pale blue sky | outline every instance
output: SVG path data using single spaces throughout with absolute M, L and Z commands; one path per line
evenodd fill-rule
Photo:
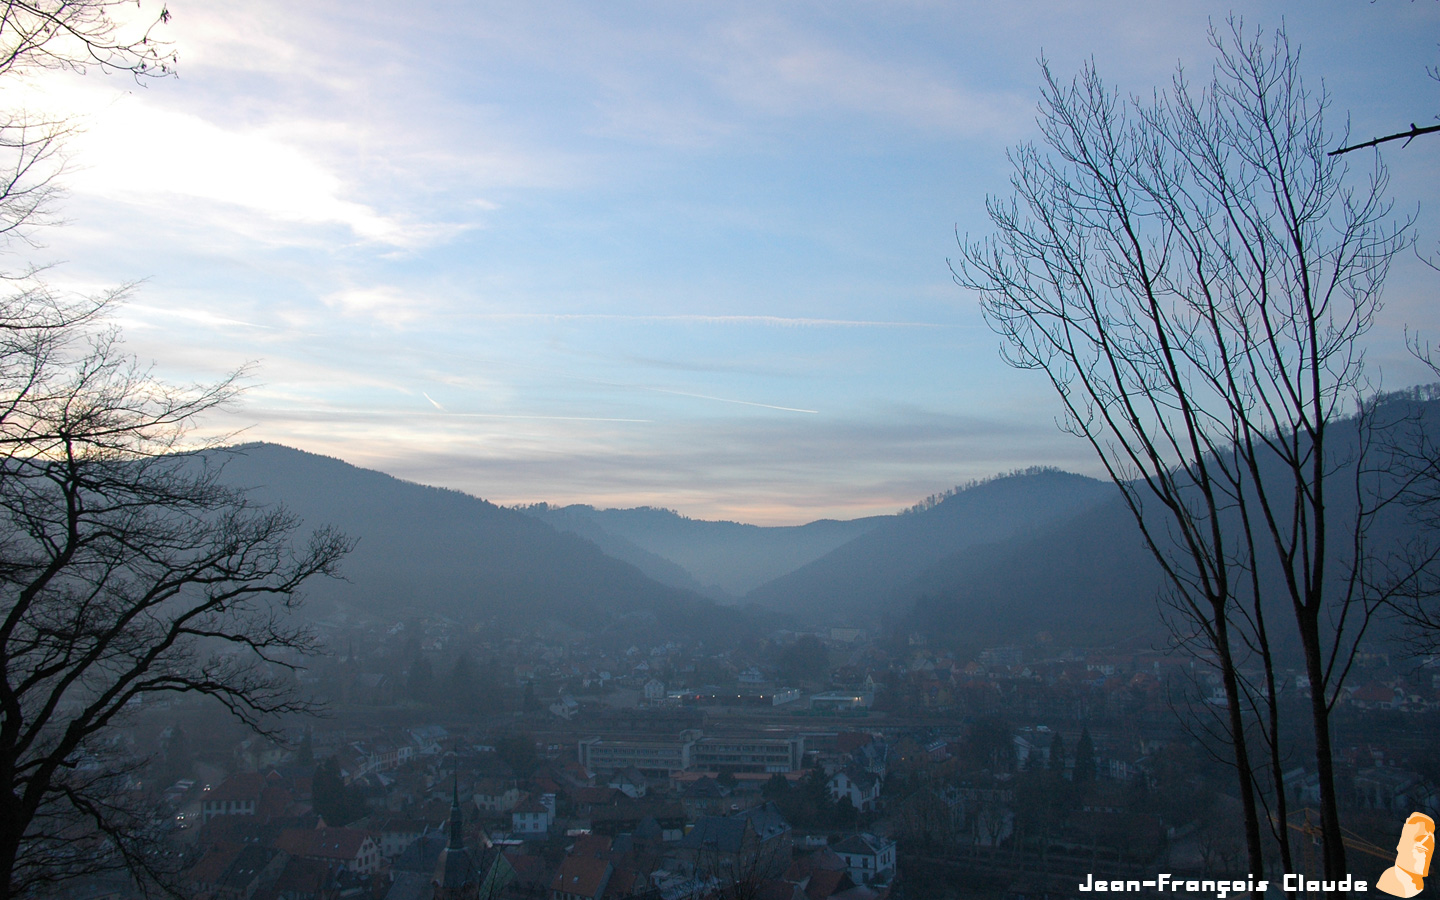
M 37 258 L 66 261 L 53 278 L 80 289 L 145 279 L 120 316 L 130 349 L 173 380 L 206 379 L 252 361 L 252 387 L 232 411 L 208 424 L 497 500 L 668 505 L 692 516 L 779 524 L 891 511 L 968 478 L 1038 463 L 1094 472 L 1088 451 L 1055 430 L 1055 405 L 1041 379 L 1005 368 L 973 298 L 952 285 L 946 265 L 956 230 L 982 232 L 985 194 L 1006 191 L 1005 148 L 1033 136 L 1040 54 L 1067 76 L 1091 55 L 1110 83 L 1143 94 L 1168 81 L 1177 63 L 1208 72 L 1207 22 L 1237 11 L 1252 25 L 1286 24 L 1311 80 L 1332 90 L 1336 126 L 1349 114 L 1356 135 L 1385 134 L 1440 113 L 1440 86 L 1423 72 L 1440 61 L 1440 4 L 1431 0 L 1264 2 L 1044 2 L 586 3 L 174 2 L 167 34 L 180 52 L 180 77 L 138 88 L 121 77 L 36 76 L 30 100 L 85 116 L 88 132 L 73 144 L 65 227 L 44 232 Z M 1370 358 L 1393 388 L 1423 379 L 1401 350 L 1402 327 L 1437 328 L 1437 277 L 1407 256 L 1396 269 Z M 1440 139 L 1385 151 L 1402 205 L 1418 211 L 1421 246 L 1440 244 Z

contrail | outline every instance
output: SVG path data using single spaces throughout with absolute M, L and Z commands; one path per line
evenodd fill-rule
M 728 403 L 745 405 L 782 411 L 788 411 L 809 414 L 818 414 L 817 410 L 787 407 L 756 402 L 725 398 L 660 388 L 648 388 L 653 391 L 682 396 Z
M 473 316 L 481 319 L 558 321 L 577 320 L 698 323 L 743 325 L 748 324 L 788 327 L 869 327 L 892 328 L 946 328 L 954 326 L 941 323 L 867 320 L 850 320 L 762 315 L 720 315 L 686 314 L 654 315 L 590 313 L 481 313 Z

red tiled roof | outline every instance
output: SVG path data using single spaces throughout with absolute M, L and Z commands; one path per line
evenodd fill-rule
M 551 890 L 592 898 L 599 897 L 606 885 L 611 871 L 611 865 L 607 860 L 592 858 L 571 856 L 566 858 L 551 884 Z
M 210 850 L 193 866 L 186 873 L 187 881 L 200 885 L 212 885 L 219 882 L 244 847 L 237 845 L 223 845 Z
M 318 829 L 289 829 L 281 833 L 275 844 L 276 848 L 297 856 L 314 859 L 352 861 L 358 857 L 369 834 L 364 831 L 346 828 L 322 828 Z
M 569 856 L 582 857 L 606 858 L 610 853 L 612 848 L 612 839 L 607 836 L 590 834 L 579 836 L 570 850 Z
M 825 900 L 837 892 L 844 890 L 853 885 L 847 870 L 827 870 L 815 870 L 806 888 L 806 895 L 809 900 Z
M 231 801 L 258 801 L 267 783 L 265 776 L 255 773 L 240 773 L 229 777 L 219 785 L 204 795 L 205 802 Z

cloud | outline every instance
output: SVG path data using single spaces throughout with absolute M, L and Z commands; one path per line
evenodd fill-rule
M 391 327 L 400 327 L 419 319 L 433 303 L 389 286 L 376 287 L 346 289 L 328 294 L 321 298 L 325 305 L 346 315 L 368 317 Z
M 876 59 L 769 16 L 735 23 L 725 30 L 721 55 L 714 60 L 720 83 L 732 96 L 749 107 L 774 114 L 805 115 L 819 107 L 864 114 L 903 123 L 919 129 L 970 135 L 994 133 L 1009 136 L 1029 120 L 1030 101 L 1009 92 L 966 85 L 895 56 Z
M 1031 417 L 959 415 L 899 405 L 841 416 L 765 417 L 643 420 L 576 415 L 455 415 L 426 410 L 374 409 L 363 415 L 319 406 L 285 407 L 267 403 L 249 403 L 238 419 L 258 423 L 246 437 L 287 443 L 424 483 L 461 490 L 499 502 L 586 502 L 601 506 L 664 505 L 694 516 L 769 524 L 797 524 L 823 517 L 845 518 L 896 511 L 944 487 L 1031 464 L 1051 464 L 1096 475 L 1090 448 L 1059 432 L 1050 421 Z
M 282 222 L 308 224 L 339 224 L 349 229 L 359 238 L 386 243 L 402 243 L 408 238 L 401 225 L 363 204 L 346 199 L 341 179 L 298 149 L 267 133 L 231 131 L 192 115 L 158 108 L 133 95 L 120 97 L 100 114 L 77 142 L 77 157 L 84 167 L 68 179 L 75 191 L 128 200 L 164 197 L 215 202 L 240 207 Z

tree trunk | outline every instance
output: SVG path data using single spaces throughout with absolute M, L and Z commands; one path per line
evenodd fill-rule
M 0 900 L 9 900 L 12 896 L 12 880 L 18 856 L 21 839 L 29 823 L 28 817 L 24 815 L 23 806 L 20 800 L 8 792 L 0 792 Z
M 1339 818 L 1334 776 L 1331 737 L 1328 724 L 1329 710 L 1323 676 L 1323 661 L 1319 635 L 1318 614 L 1304 607 L 1297 616 L 1311 691 L 1310 707 L 1316 745 L 1315 752 L 1320 800 L 1321 823 L 1323 842 L 1323 874 L 1325 880 L 1340 880 L 1346 876 L 1346 858 Z
M 1250 763 L 1245 735 L 1243 711 L 1240 704 L 1239 686 L 1229 645 L 1226 613 L 1222 607 L 1215 612 L 1217 651 L 1219 655 L 1223 686 L 1225 691 L 1230 734 L 1232 738 L 1237 777 L 1245 824 L 1246 847 L 1251 872 L 1256 879 L 1263 878 L 1264 861 L 1256 802 L 1254 792 L 1253 770 Z

